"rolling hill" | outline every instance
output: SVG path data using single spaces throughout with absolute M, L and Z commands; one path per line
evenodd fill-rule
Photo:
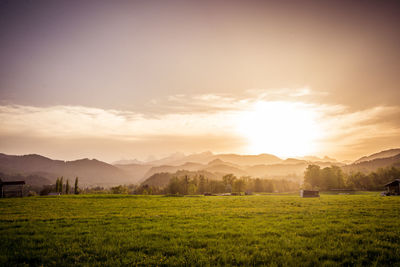
M 159 160 L 147 162 L 145 163 L 154 166 L 166 165 L 173 166 L 178 166 L 188 162 L 198 163 L 203 164 L 207 164 L 211 161 L 217 159 L 239 165 L 245 165 L 268 164 L 273 164 L 277 163 L 282 162 L 282 159 L 270 154 L 249 155 L 227 154 L 214 154 L 208 151 L 202 153 L 187 155 L 187 156 L 181 153 L 175 153 L 165 158 Z
M 183 164 L 178 166 L 172 166 L 168 165 L 156 166 L 152 167 L 144 174 L 143 179 L 146 179 L 151 176 L 157 173 L 174 173 L 178 171 L 178 170 L 195 171 L 199 170 L 205 167 L 205 165 L 199 163 L 187 162 Z
M 147 172 L 153 167 L 152 165 L 142 164 L 115 164 L 114 166 L 122 170 L 129 175 L 129 176 L 131 183 L 139 183 L 143 180 L 146 175 Z
M 363 161 L 345 166 L 341 168 L 346 172 L 362 172 L 366 173 L 377 170 L 379 168 L 389 167 L 392 166 L 396 167 L 400 167 L 400 153 L 396 155 L 391 157 L 382 158 L 378 158 L 370 157 L 374 159 L 367 161 Z
M 304 159 L 289 158 L 284 160 L 270 154 L 250 155 L 224 154 L 214 154 L 209 152 L 187 155 L 176 153 L 168 157 L 159 160 L 142 163 L 129 163 L 132 161 L 122 161 L 131 164 L 117 164 L 113 165 L 94 159 L 82 159 L 70 161 L 55 160 L 36 154 L 17 156 L 12 155 L 0 154 L 0 173 L 3 173 L 3 177 L 24 177 L 31 184 L 37 185 L 53 183 L 60 176 L 72 180 L 79 176 L 81 185 L 94 186 L 94 185 L 107 186 L 122 184 L 142 183 L 163 184 L 170 179 L 171 175 L 178 173 L 187 173 L 191 175 L 202 173 L 211 179 L 220 178 L 226 174 L 233 174 L 238 177 L 247 176 L 275 179 L 289 176 L 296 180 L 303 176 L 304 171 L 309 164 L 316 164 L 322 168 L 334 165 L 342 167 L 345 172 L 357 171 L 369 172 L 381 167 L 396 166 L 400 167 L 400 149 L 391 149 L 360 158 L 354 164 L 346 165 L 336 161 L 332 162 L 329 158 L 308 157 Z
M 93 159 L 83 159 L 72 161 L 68 161 L 54 160 L 35 154 L 19 156 L 0 154 L 0 172 L 10 175 L 14 175 L 19 174 L 25 176 L 39 174 L 43 177 L 47 178 L 52 183 L 57 179 L 55 178 L 62 176 L 66 179 L 74 180 L 78 176 L 81 184 L 91 185 L 95 184 L 108 185 L 126 183 L 132 183 L 129 173 L 126 172 L 112 165 Z
M 361 163 L 361 162 L 370 161 L 375 159 L 384 158 L 389 158 L 397 155 L 400 154 L 400 148 L 396 148 L 398 149 L 392 149 L 386 150 L 367 156 L 362 157 L 354 162 L 354 164 Z

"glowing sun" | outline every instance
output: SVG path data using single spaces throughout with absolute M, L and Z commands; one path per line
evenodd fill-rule
M 316 148 L 316 141 L 321 135 L 321 131 L 316 121 L 317 116 L 317 112 L 307 105 L 302 103 L 284 102 L 269 102 L 261 101 L 255 103 L 250 110 L 245 111 L 240 114 L 237 123 L 239 133 L 247 139 L 248 143 L 247 153 L 257 154 L 262 153 L 270 153 L 281 157 L 302 156 L 310 154 L 314 152 Z

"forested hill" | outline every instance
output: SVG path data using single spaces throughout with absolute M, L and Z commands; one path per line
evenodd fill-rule
M 19 156 L 0 154 L 0 172 L 9 175 L 21 175 L 26 176 L 38 174 L 42 177 L 46 178 L 53 183 L 57 177 L 63 176 L 66 179 L 75 179 L 75 177 L 79 177 L 81 184 L 101 184 L 105 185 L 110 184 L 132 183 L 128 174 L 122 170 L 112 165 L 93 159 L 83 159 L 72 161 L 68 161 L 54 160 L 35 154 Z
M 396 155 L 391 157 L 383 158 L 378 158 L 371 160 L 367 161 L 363 161 L 361 162 L 348 165 L 342 167 L 343 171 L 348 172 L 361 172 L 366 173 L 377 170 L 377 169 L 387 167 L 393 166 L 396 167 L 400 167 L 400 153 Z
M 290 159 L 282 160 L 272 155 L 267 154 L 253 155 L 220 154 L 204 153 L 185 156 L 175 154 L 156 162 L 170 162 L 171 165 L 155 165 L 156 161 L 131 164 L 123 164 L 113 165 L 94 159 L 82 159 L 70 161 L 55 160 L 39 155 L 34 154 L 20 156 L 0 154 L 0 172 L 8 176 L 20 175 L 20 177 L 29 177 L 30 183 L 54 183 L 57 177 L 62 177 L 72 180 L 78 177 L 82 186 L 112 186 L 122 184 L 137 184 L 146 181 L 154 185 L 164 184 L 174 174 L 180 171 L 184 171 L 196 173 L 204 172 L 208 178 L 212 179 L 216 177 L 220 179 L 223 175 L 232 174 L 238 177 L 247 176 L 265 179 L 287 179 L 301 181 L 308 165 L 314 164 L 324 168 L 334 165 L 342 168 L 345 173 L 356 172 L 368 173 L 379 168 L 394 166 L 400 167 L 400 153 L 393 156 L 387 157 L 400 149 L 391 149 L 360 158 L 356 163 L 348 165 L 338 162 L 313 161 L 298 159 Z M 182 161 L 186 161 L 182 164 L 172 165 Z M 205 163 L 201 162 L 206 160 L 211 160 Z
M 392 149 L 386 150 L 367 156 L 362 157 L 354 162 L 354 164 L 373 160 L 377 159 L 390 158 L 400 154 L 400 148 L 396 148 L 398 149 Z

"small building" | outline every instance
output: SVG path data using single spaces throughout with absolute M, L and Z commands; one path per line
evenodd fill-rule
M 0 178 L 0 196 L 1 198 L 8 197 L 22 197 L 23 195 L 23 186 L 25 185 L 25 181 L 2 181 Z
M 400 195 L 400 179 L 395 179 L 395 180 L 385 185 L 386 191 L 387 191 L 386 194 L 389 195 Z
M 319 197 L 319 191 L 305 190 L 300 190 L 300 196 L 304 198 L 305 197 Z

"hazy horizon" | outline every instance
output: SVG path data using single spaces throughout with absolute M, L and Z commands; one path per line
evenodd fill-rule
M 122 162 L 136 162 L 140 164 L 144 164 L 149 163 L 155 161 L 163 160 L 172 157 L 176 157 L 177 162 L 181 162 L 181 158 L 194 155 L 198 155 L 206 153 L 211 153 L 215 156 L 216 155 L 226 155 L 253 156 L 270 155 L 278 157 L 282 160 L 293 159 L 306 160 L 317 161 L 319 160 L 328 162 L 331 161 L 336 161 L 339 163 L 352 163 L 364 156 L 369 156 L 376 153 L 393 149 L 400 149 L 393 147 L 374 152 L 370 154 L 361 155 L 360 157 L 348 159 L 340 159 L 331 157 L 328 155 L 319 156 L 317 155 L 310 155 L 287 157 L 280 157 L 276 155 L 268 153 L 251 154 L 231 153 L 226 152 L 216 153 L 212 151 L 190 152 L 186 153 L 178 151 L 173 152 L 164 154 L 156 155 L 148 155 L 144 157 L 137 157 L 133 156 L 128 158 L 122 158 L 111 160 L 105 160 L 101 158 L 93 157 L 83 157 L 73 158 L 75 157 L 67 158 L 55 157 L 51 155 L 41 154 L 35 152 L 31 152 L 19 154 L 10 154 L 0 151 L 0 153 L 12 156 L 39 155 L 49 158 L 53 160 L 72 161 L 86 159 L 93 160 L 97 160 L 105 162 L 109 164 L 129 164 L 127 163 L 119 163 Z
M 282 158 L 309 156 L 330 157 L 340 161 L 357 159 L 383 150 L 400 147 L 400 77 L 398 73 L 400 66 L 400 3 L 395 1 L 337 1 L 333 2 L 309 1 L 232 1 L 228 3 L 221 1 L 94 1 L 0 1 L 0 32 L 3 37 L 0 54 L 0 152 L 8 154 L 38 154 L 57 159 L 95 158 L 109 163 L 126 158 L 144 160 L 151 156 L 158 158 L 177 152 L 188 154 L 205 152 L 247 154 L 272 154 Z

